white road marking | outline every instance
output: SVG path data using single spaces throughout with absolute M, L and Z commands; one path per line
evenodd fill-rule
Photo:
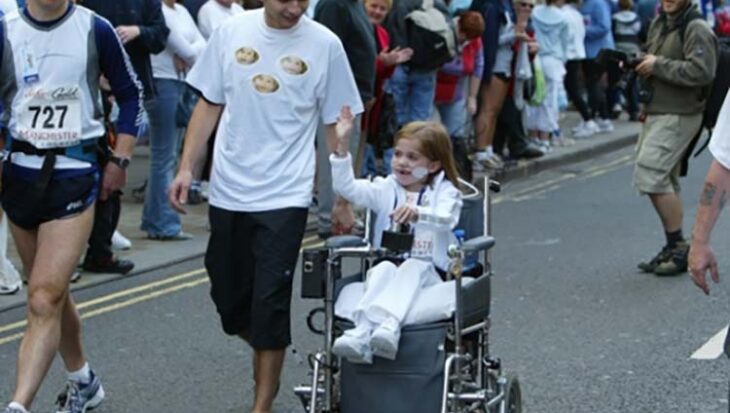
M 726 336 L 728 332 L 728 328 L 727 326 L 716 334 L 701 347 L 692 354 L 691 358 L 694 359 L 707 360 L 719 358 L 723 353 L 723 347 Z

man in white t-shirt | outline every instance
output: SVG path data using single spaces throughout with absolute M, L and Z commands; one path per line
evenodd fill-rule
M 303 14 L 307 7 L 307 0 L 264 0 L 264 8 L 245 12 L 226 21 L 210 37 L 207 47 L 186 79 L 202 96 L 193 113 L 187 130 L 186 143 L 178 174 L 169 191 L 170 202 L 183 213 L 191 182 L 194 161 L 205 146 L 211 132 L 217 127 L 209 194 L 211 234 L 205 261 L 211 281 L 211 294 L 226 334 L 241 336 L 254 350 L 256 393 L 253 412 L 269 412 L 277 389 L 286 347 L 290 344 L 290 308 L 292 280 L 306 223 L 315 174 L 315 133 L 320 122 L 326 125 L 327 143 L 333 151 L 337 141 L 335 124 L 343 106 L 350 106 L 354 114 L 363 113 L 363 106 L 343 46 L 334 34 Z
M 706 278 L 706 272 L 710 271 L 713 281 L 719 282 L 718 264 L 714 253 L 710 245 L 710 236 L 722 209 L 730 196 L 730 93 L 725 99 L 709 144 L 709 149 L 714 158 L 709 168 L 700 198 L 693 231 L 688 259 L 688 268 L 695 284 L 709 295 L 709 288 Z
M 209 39 L 214 30 L 231 17 L 242 13 L 244 10 L 238 3 L 233 0 L 209 0 L 199 9 L 197 16 L 198 26 L 200 31 L 205 39 Z

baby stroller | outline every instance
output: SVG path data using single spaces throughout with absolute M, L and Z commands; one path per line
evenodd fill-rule
M 311 331 L 324 337 L 323 349 L 308 357 L 311 369 L 309 382 L 294 389 L 307 413 L 337 413 L 520 413 L 522 409 L 521 387 L 517 377 L 503 371 L 500 359 L 493 357 L 489 350 L 491 287 L 491 249 L 496 242 L 490 235 L 490 192 L 500 192 L 500 183 L 484 179 L 484 193 L 467 183 L 473 193 L 465 195 L 459 226 L 466 230 L 466 242 L 449 247 L 450 267 L 447 275 L 453 279 L 456 290 L 455 310 L 452 317 L 435 323 L 403 327 L 397 357 L 394 361 L 376 358 L 372 365 L 354 364 L 332 355 L 333 341 L 340 332 L 350 327 L 347 322 L 335 316 L 335 300 L 345 284 L 359 280 L 373 262 L 389 255 L 388 250 L 371 248 L 367 222 L 365 238 L 347 235 L 328 238 L 323 248 L 303 251 L 302 298 L 324 299 L 324 307 L 311 311 L 306 321 Z M 344 258 L 360 260 L 360 275 L 342 277 L 342 262 Z M 480 256 L 478 265 L 464 270 L 464 258 L 470 254 Z M 314 320 L 324 315 L 323 328 L 318 328 Z M 475 278 L 469 283 L 462 283 L 462 275 Z

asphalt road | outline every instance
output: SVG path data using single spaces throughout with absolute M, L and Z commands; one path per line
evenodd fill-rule
M 494 217 L 498 245 L 494 251 L 496 277 L 494 281 L 492 348 L 507 369 L 517 373 L 522 381 L 526 411 L 534 413 L 611 413 L 728 412 L 728 359 L 697 360 L 690 357 L 730 322 L 730 305 L 726 278 L 706 298 L 686 276 L 663 278 L 638 273 L 635 264 L 655 253 L 663 243 L 663 234 L 647 200 L 636 195 L 630 186 L 630 151 L 625 151 L 509 184 L 496 201 Z M 220 332 L 201 261 L 196 261 L 77 292 L 75 298 L 82 305 L 88 358 L 101 377 L 109 397 L 98 412 L 246 412 L 252 400 L 251 353 L 240 340 L 226 337 Z M 22 308 L 0 314 L 0 400 L 11 396 Z M 307 367 L 302 357 L 289 352 L 276 413 L 303 411 L 290 389 L 306 380 Z M 295 349 L 301 356 L 319 346 L 318 338 L 307 332 L 303 322 L 307 311 L 319 303 L 294 299 Z M 692 174 L 684 183 L 687 208 L 685 232 L 690 233 L 696 200 L 709 159 L 706 155 L 694 163 Z M 40 392 L 33 412 L 48 412 L 64 378 L 61 363 L 56 363 Z M 719 254 L 721 272 L 730 268 L 728 218 L 724 215 L 713 240 Z

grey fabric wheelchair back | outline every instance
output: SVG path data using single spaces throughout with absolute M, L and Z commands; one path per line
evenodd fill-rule
M 352 364 L 343 359 L 341 370 L 341 412 L 349 413 L 440 413 L 445 357 L 444 345 L 448 323 L 436 323 L 424 325 L 403 327 L 397 358 L 393 361 L 376 357 L 372 365 Z

